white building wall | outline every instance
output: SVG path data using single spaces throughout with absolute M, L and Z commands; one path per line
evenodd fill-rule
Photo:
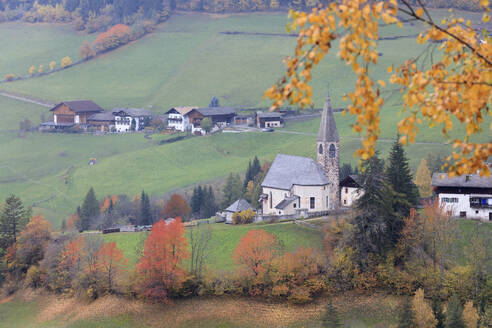
M 285 197 L 290 195 L 290 191 L 288 190 L 277 189 L 265 187 L 263 189 L 263 193 L 267 195 L 268 195 L 268 199 L 264 199 L 263 202 L 263 214 L 270 215 L 278 215 L 278 210 L 274 208 L 276 207 L 274 206 L 278 205 Z M 271 196 L 271 201 L 270 199 Z
M 189 117 L 188 116 L 184 116 L 180 114 L 176 113 L 170 113 L 168 117 L 168 127 L 172 127 L 176 130 L 184 132 L 185 131 L 190 130 L 193 128 L 189 121 Z M 177 120 L 182 120 L 179 122 L 171 122 L 169 121 L 174 119 Z
M 463 212 L 466 213 L 466 218 L 473 219 L 480 219 L 485 221 L 489 220 L 490 213 L 492 213 L 492 208 L 480 208 L 470 207 L 470 194 L 461 194 L 439 193 L 439 204 L 443 207 L 444 211 L 448 213 L 454 217 L 458 217 L 462 216 Z M 485 195 L 485 194 L 481 197 L 487 197 L 492 198 L 492 195 Z
M 329 184 L 322 186 L 306 186 L 294 185 L 292 189 L 293 189 L 293 194 L 300 197 L 300 209 L 308 209 L 308 212 L 316 212 L 329 210 L 331 202 L 329 198 Z M 310 202 L 311 197 L 314 197 L 315 201 L 315 207 L 311 209 Z
M 56 125 L 57 122 L 57 116 L 55 113 L 53 116 L 53 120 Z
M 130 130 L 131 124 L 131 119 L 133 119 L 129 116 L 125 117 L 117 116 L 115 118 L 115 130 L 118 132 L 127 132 Z
M 342 187 L 341 190 L 341 205 L 345 207 L 351 207 L 355 201 L 363 195 L 363 190 L 358 188 L 350 187 Z

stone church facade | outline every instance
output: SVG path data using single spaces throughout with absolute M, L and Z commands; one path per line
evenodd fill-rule
M 337 209 L 339 205 L 339 139 L 330 99 L 328 94 L 323 110 L 316 146 L 316 161 L 311 158 L 281 154 L 277 155 L 262 184 L 262 192 L 261 199 L 263 215 L 280 216 L 294 215 L 307 217 L 311 214 Z

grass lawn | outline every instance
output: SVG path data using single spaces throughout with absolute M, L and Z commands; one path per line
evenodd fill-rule
M 210 253 L 206 263 L 209 269 L 216 270 L 231 270 L 235 267 L 232 257 L 234 251 L 242 236 L 248 231 L 252 229 L 263 229 L 275 235 L 284 245 L 286 251 L 292 251 L 302 246 L 317 249 L 322 248 L 322 234 L 318 231 L 296 225 L 292 223 L 279 223 L 275 224 L 241 225 L 237 226 L 222 224 L 212 224 L 209 226 L 212 231 L 212 238 L 210 244 Z M 138 233 L 117 233 L 102 235 L 105 241 L 112 241 L 116 242 L 119 248 L 123 250 L 125 255 L 129 260 L 129 265 L 134 265 L 137 260 L 137 251 L 145 238 L 146 232 Z M 189 229 L 198 229 L 196 228 L 186 228 Z

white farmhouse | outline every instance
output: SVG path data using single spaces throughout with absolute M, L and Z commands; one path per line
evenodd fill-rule
M 362 196 L 364 192 L 362 188 L 362 183 L 360 180 L 360 176 L 356 175 L 349 175 L 344 179 L 340 182 L 341 202 L 341 206 L 346 207 L 351 207 L 357 199 L 358 199 Z
M 150 122 L 153 114 L 149 111 L 144 109 L 138 108 L 115 108 L 112 112 L 115 122 L 114 127 L 117 132 L 140 131 L 145 127 L 146 121 Z
M 175 130 L 184 132 L 187 131 L 191 131 L 193 127 L 193 122 L 190 122 L 190 118 L 187 114 L 199 107 L 174 107 L 165 113 L 168 114 L 168 127 Z
M 492 221 L 492 176 L 481 178 L 479 174 L 465 175 L 458 177 L 450 177 L 445 173 L 434 173 L 432 177 L 432 184 L 439 198 L 439 202 L 447 213 L 455 217 L 478 219 L 485 221 Z
M 261 198 L 263 211 L 263 215 L 276 216 L 292 215 L 301 216 L 307 216 L 311 214 L 325 212 L 337 208 L 339 203 L 339 139 L 329 95 L 328 94 L 323 111 L 317 141 L 317 161 L 310 158 L 281 154 L 277 155 L 262 184 L 262 193 Z

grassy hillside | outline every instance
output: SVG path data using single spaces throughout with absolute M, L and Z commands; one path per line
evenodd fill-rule
M 28 76 L 29 67 L 33 65 L 37 68 L 42 64 L 47 72 L 49 69 L 49 64 L 52 60 L 57 62 L 57 67 L 60 67 L 60 59 L 66 56 L 70 56 L 73 61 L 78 60 L 78 50 L 84 40 L 91 41 L 96 37 L 80 32 L 75 32 L 71 25 L 61 24 L 32 24 L 20 22 L 0 23 L 0 33 L 2 41 L 2 59 L 0 62 L 0 80 L 2 80 L 6 74 L 14 74 L 20 76 Z

